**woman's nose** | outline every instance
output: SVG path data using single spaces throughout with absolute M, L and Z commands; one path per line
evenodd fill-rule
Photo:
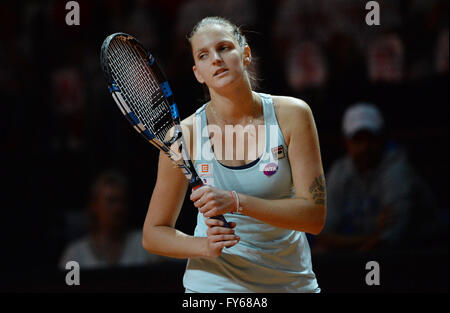
M 219 64 L 221 64 L 223 61 L 221 55 L 216 51 L 215 50 L 212 54 L 212 62 L 214 65 Z

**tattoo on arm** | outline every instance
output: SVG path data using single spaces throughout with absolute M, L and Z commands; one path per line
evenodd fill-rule
M 314 203 L 320 205 L 325 205 L 326 194 L 325 181 L 323 174 L 322 174 L 317 177 L 314 180 L 309 189 L 309 190 L 313 197 Z

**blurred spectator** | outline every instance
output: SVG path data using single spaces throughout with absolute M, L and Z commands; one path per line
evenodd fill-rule
M 78 150 L 82 145 L 84 140 L 86 99 L 85 94 L 85 85 L 80 72 L 76 67 L 68 67 L 56 70 L 52 74 L 52 91 L 54 103 L 54 111 L 56 115 L 56 119 L 59 124 L 59 133 L 54 143 L 56 146 L 67 145 L 68 150 Z
M 357 45 L 359 50 L 364 46 L 364 41 L 369 32 L 374 31 L 369 27 L 361 27 L 362 22 L 365 21 L 365 16 L 367 12 L 365 9 L 366 0 L 365 2 L 350 0 L 336 0 L 332 1 L 327 1 L 326 4 L 327 15 L 329 20 L 329 29 L 330 35 L 337 33 L 345 34 L 350 37 Z M 385 15 L 383 7 L 383 17 Z
M 275 38 L 275 49 L 279 48 L 281 53 L 294 41 L 313 40 L 325 45 L 332 38 L 333 34 L 340 33 L 350 37 L 355 43 L 358 49 L 362 49 L 366 44 L 366 40 L 372 34 L 380 30 L 390 30 L 401 25 L 400 0 L 378 0 L 381 9 L 382 23 L 375 29 L 370 27 L 365 24 L 365 16 L 368 12 L 365 8 L 367 1 L 343 0 L 335 0 L 331 1 L 323 0 L 307 0 L 303 1 L 291 0 L 281 1 L 278 9 L 275 14 L 275 20 L 273 30 L 273 34 Z
M 285 70 L 287 77 L 287 81 L 291 90 L 297 92 L 307 88 L 313 88 L 322 87 L 326 82 L 328 73 L 325 55 L 319 45 L 313 42 L 302 42 L 304 43 L 295 44 L 290 50 L 286 59 L 285 65 L 286 69 Z
M 368 52 L 368 58 L 367 60 L 368 64 L 369 76 L 371 82 L 376 83 L 382 82 L 387 83 L 396 83 L 401 82 L 404 77 L 404 46 L 400 37 L 395 33 L 382 34 L 383 35 L 369 43 Z
M 329 39 L 330 25 L 329 11 L 328 9 L 329 1 L 323 0 L 309 0 L 303 1 L 291 0 L 287 0 L 280 3 L 275 15 L 274 25 L 272 29 L 273 43 L 273 49 L 275 49 L 277 57 L 284 58 L 286 53 L 291 45 L 297 41 L 312 40 L 321 43 L 325 42 Z
M 315 252 L 327 250 L 356 251 L 387 247 L 398 246 L 405 243 L 409 235 L 414 232 L 417 237 L 422 236 L 421 229 L 427 226 L 426 222 L 434 220 L 435 214 L 435 201 L 428 186 L 420 179 L 410 164 L 404 151 L 397 147 L 387 144 L 384 128 L 384 120 L 379 110 L 372 104 L 359 103 L 347 109 L 344 115 L 342 125 L 347 151 L 347 155 L 333 163 L 327 175 L 327 221 L 324 229 L 317 239 Z
M 127 187 L 124 177 L 119 173 L 112 171 L 106 171 L 101 173 L 94 183 L 91 190 L 91 195 L 88 207 L 89 227 L 89 233 L 84 237 L 69 244 L 66 248 L 60 260 L 59 265 L 61 269 L 65 269 L 65 264 L 70 261 L 77 261 L 82 269 L 88 269 L 101 268 L 113 266 L 125 266 L 142 265 L 161 261 L 162 257 L 151 254 L 142 247 L 142 239 L 141 230 L 129 230 L 127 223 Z
M 404 30 L 402 36 L 407 48 L 407 55 L 409 78 L 412 80 L 429 79 L 435 72 L 435 53 L 436 37 L 442 29 L 448 28 L 448 20 L 449 0 L 412 0 L 407 2 L 404 13 L 405 17 L 405 22 L 403 26 Z

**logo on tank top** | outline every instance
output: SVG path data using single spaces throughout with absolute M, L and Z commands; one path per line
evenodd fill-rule
M 212 177 L 201 177 L 202 180 L 204 184 L 210 186 L 215 187 L 214 178 Z
M 213 164 L 209 163 L 201 163 L 197 165 L 197 172 L 199 176 L 202 180 L 205 185 L 207 185 L 215 187 L 214 179 L 213 174 Z
M 276 160 L 281 159 L 285 157 L 285 154 L 283 145 L 278 145 L 280 146 L 271 149 L 273 158 Z
M 213 176 L 213 168 L 212 164 L 208 163 L 202 163 L 198 165 L 197 169 L 198 175 L 202 177 L 203 176 Z
M 265 175 L 269 177 L 273 175 L 277 172 L 278 168 L 278 166 L 277 164 L 272 162 L 265 165 L 263 171 Z

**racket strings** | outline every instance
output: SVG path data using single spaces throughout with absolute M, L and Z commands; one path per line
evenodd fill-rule
M 155 76 L 152 72 L 144 59 L 128 44 L 119 39 L 112 41 L 108 50 L 111 73 L 123 96 L 126 102 L 130 107 L 131 111 L 135 113 L 144 126 L 150 130 L 159 140 L 164 141 L 167 134 L 174 124 L 171 117 L 169 104 L 162 91 Z

